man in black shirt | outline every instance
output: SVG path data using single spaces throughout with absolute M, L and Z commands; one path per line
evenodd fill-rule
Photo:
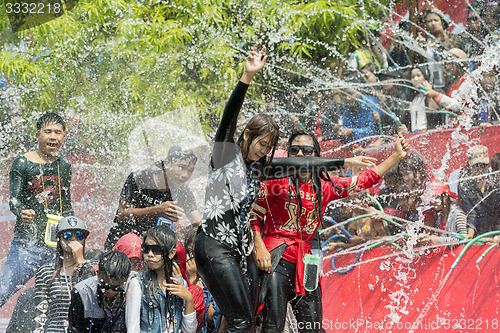
M 173 146 L 169 150 L 166 161 L 159 161 L 159 170 L 144 170 L 133 172 L 128 176 L 121 193 L 120 203 L 114 219 L 115 226 L 109 232 L 105 245 L 105 249 L 110 250 L 120 237 L 132 231 L 140 236 L 158 223 L 159 216 L 176 223 L 185 215 L 195 223 L 200 223 L 201 215 L 197 209 L 195 197 L 186 183 L 191 177 L 195 167 L 197 159 L 193 151 L 179 146 Z

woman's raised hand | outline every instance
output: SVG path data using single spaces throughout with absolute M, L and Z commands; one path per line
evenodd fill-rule
M 254 75 L 261 71 L 265 64 L 267 60 L 267 55 L 264 54 L 266 47 L 261 48 L 260 52 L 257 52 L 258 44 L 257 42 L 253 48 L 252 52 L 247 56 L 245 64 L 245 71 L 241 79 L 242 83 L 250 84 L 251 80 L 252 80 Z

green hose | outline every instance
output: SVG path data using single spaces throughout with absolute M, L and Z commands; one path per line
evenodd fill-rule
M 373 201 L 376 206 L 377 206 L 380 211 L 384 211 L 384 210 L 379 201 L 374 198 L 374 197 L 369 194 L 367 194 L 367 197 Z
M 361 251 L 363 251 L 371 249 L 380 245 L 384 243 L 384 241 L 380 241 L 376 242 L 372 244 L 361 249 Z
M 492 245 L 480 256 L 476 262 L 476 264 L 479 264 L 484 257 L 485 257 L 487 253 L 491 251 L 494 247 L 498 246 L 498 244 L 494 244 Z
M 292 114 L 291 114 L 285 110 L 280 108 L 277 108 L 277 110 L 289 116 L 290 117 L 292 117 Z M 301 127 L 303 131 L 307 132 L 307 131 L 303 125 L 300 121 L 301 120 L 296 120 L 297 124 Z
M 379 201 L 374 198 L 369 194 L 367 194 L 368 198 L 370 198 L 382 213 L 384 211 L 382 206 L 381 205 Z M 387 235 L 391 235 L 390 231 L 388 227 L 387 220 L 385 219 L 383 219 L 384 227 L 386 231 Z
M 451 269 L 454 269 L 457 265 L 459 261 L 460 261 L 464 254 L 468 249 L 471 246 L 478 241 L 485 237 L 487 237 L 493 235 L 500 234 L 500 230 L 498 231 L 493 231 L 482 234 L 476 237 L 470 241 L 468 243 L 462 250 L 461 252 L 457 258 L 454 262 L 451 267 Z
M 381 218 L 390 223 L 400 228 L 403 228 L 403 225 L 390 219 L 385 217 L 381 217 Z
M 458 117 L 458 114 L 455 113 L 450 111 L 445 110 L 441 110 L 437 112 L 439 113 L 446 114 L 456 117 Z

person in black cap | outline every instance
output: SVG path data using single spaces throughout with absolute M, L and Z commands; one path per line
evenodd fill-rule
M 6 332 L 12 333 L 31 332 L 59 332 L 64 333 L 68 324 L 68 311 L 70 303 L 70 291 L 80 281 L 96 275 L 97 261 L 93 260 L 86 260 L 85 251 L 85 243 L 89 233 L 86 223 L 77 217 L 70 216 L 61 219 L 58 223 L 55 231 L 56 240 L 56 261 L 41 266 L 35 277 L 35 286 L 24 291 L 18 299 Z
M 115 226 L 110 229 L 105 245 L 105 249 L 109 250 L 113 247 L 120 237 L 132 231 L 140 236 L 157 224 L 160 217 L 176 223 L 185 215 L 194 223 L 200 223 L 201 215 L 197 207 L 195 197 L 186 183 L 191 177 L 197 161 L 197 157 L 192 150 L 176 145 L 171 147 L 167 155 L 167 159 L 158 162 L 156 170 L 149 169 L 133 172 L 128 176 L 121 193 L 119 206 L 114 219 Z

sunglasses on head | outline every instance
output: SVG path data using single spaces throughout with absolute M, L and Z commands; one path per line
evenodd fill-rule
M 301 150 L 304 155 L 312 155 L 314 151 L 314 147 L 313 146 L 301 145 L 291 145 L 288 149 L 288 153 L 291 155 L 297 155 Z
M 79 240 L 84 240 L 86 237 L 86 233 L 80 230 L 76 230 L 78 231 L 65 231 L 61 233 L 63 239 L 66 240 L 66 241 L 71 239 L 73 235 Z
M 124 292 L 124 289 L 122 287 L 118 286 L 113 286 L 106 283 L 101 283 L 103 282 L 99 283 L 99 288 L 104 292 L 106 290 L 111 290 L 115 292 Z
M 162 254 L 162 248 L 159 244 L 151 245 L 143 243 L 141 246 L 141 247 L 143 254 L 147 254 L 151 251 L 154 255 L 158 255 Z

